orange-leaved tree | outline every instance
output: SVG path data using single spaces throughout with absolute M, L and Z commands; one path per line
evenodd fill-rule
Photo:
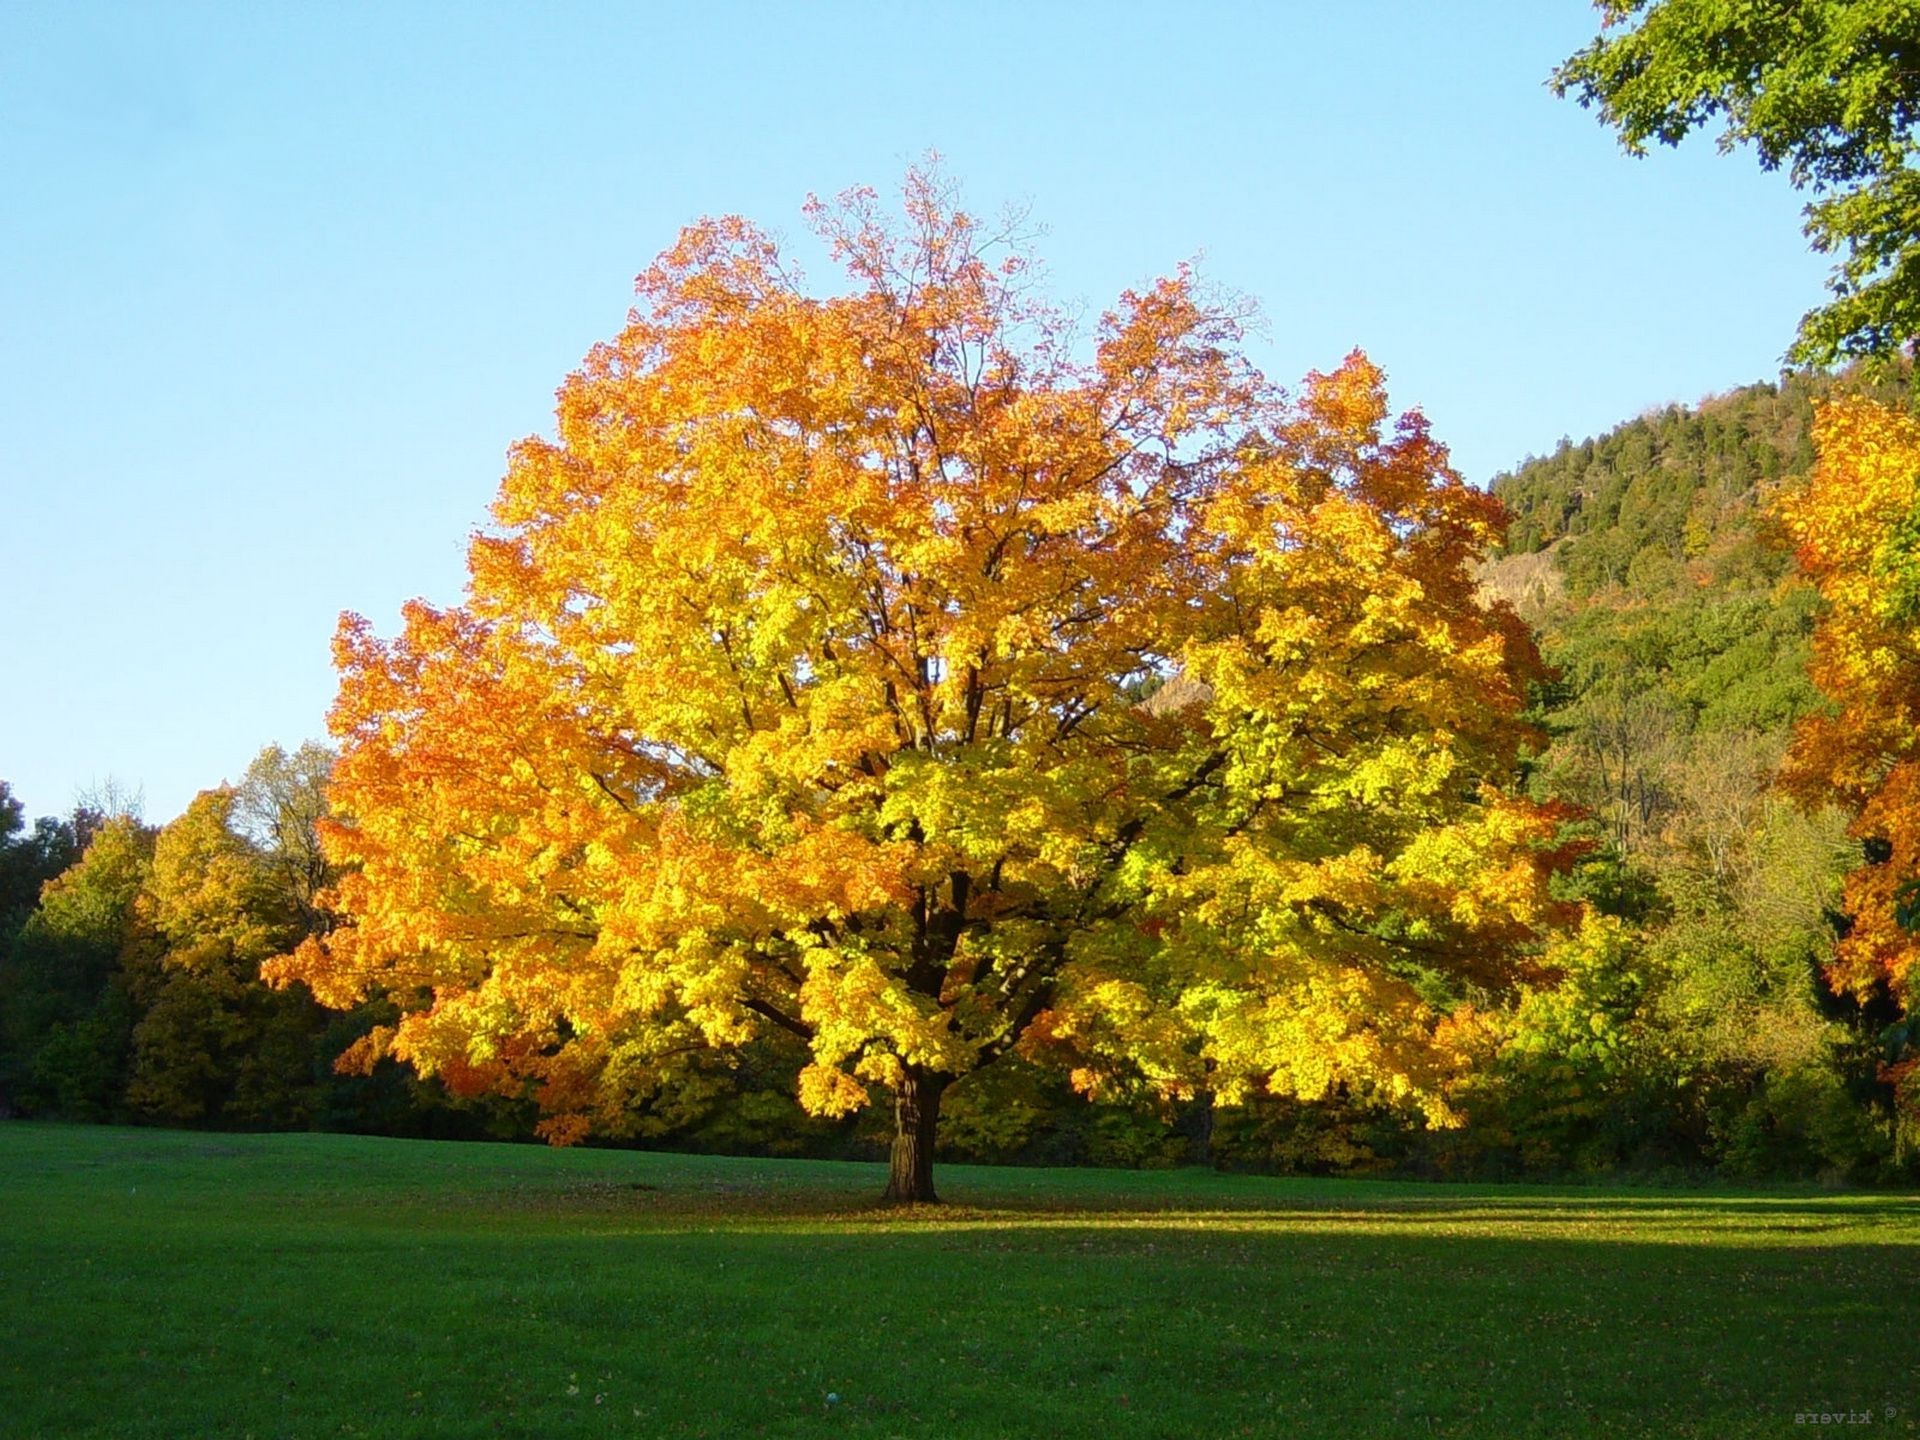
M 1468 567 L 1499 532 L 1499 505 L 1459 479 L 1417 415 L 1390 421 L 1378 370 L 1357 354 L 1287 399 L 1245 360 L 1237 320 L 1184 271 L 1124 297 L 1085 338 L 1031 293 L 1025 262 L 916 173 L 896 221 L 864 190 L 809 210 L 852 280 L 839 295 L 810 295 L 766 236 L 738 218 L 697 223 L 638 280 L 638 308 L 560 389 L 557 437 L 517 445 L 459 607 L 409 606 L 396 639 L 343 619 L 330 852 L 349 871 L 330 901 L 347 923 L 272 968 L 338 1006 L 383 989 L 410 1008 L 352 1058 L 396 1054 L 459 1090 L 536 1091 L 555 1141 L 633 1128 L 642 1103 L 708 1055 L 774 1026 L 806 1048 L 797 1097 L 813 1113 L 848 1113 L 884 1086 L 896 1109 L 889 1197 L 930 1201 L 936 1120 L 948 1085 L 1014 1050 L 1067 1063 L 1083 1089 L 1140 1084 L 1170 1095 L 1320 1094 L 1340 1082 L 1443 1111 L 1430 1033 L 1448 985 L 1497 982 L 1557 913 L 1546 891 L 1557 819 L 1511 788 L 1535 649 L 1511 614 L 1478 601 Z
M 1805 487 L 1782 497 L 1775 510 L 1795 543 L 1798 566 L 1817 586 L 1825 605 L 1814 638 L 1813 678 L 1833 708 L 1801 721 L 1782 773 L 1785 785 L 1812 804 L 1840 803 L 1853 813 L 1851 833 L 1862 842 L 1863 860 L 1846 878 L 1842 905 L 1847 924 L 1827 973 L 1836 990 L 1864 1000 L 1883 997 L 1911 1017 L 1920 998 L 1920 802 L 1920 421 L 1865 399 L 1845 398 L 1824 405 L 1816 423 L 1817 466 Z M 1920 1044 L 1894 1039 L 1891 1079 L 1898 1083 L 1914 1075 Z M 1920 1095 L 1904 1095 L 1908 1108 L 1920 1108 Z

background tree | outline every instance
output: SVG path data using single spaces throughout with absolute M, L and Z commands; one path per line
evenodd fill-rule
M 1606 26 L 1600 36 L 1556 71 L 1553 87 L 1597 109 L 1636 155 L 1652 140 L 1672 145 L 1702 126 L 1722 120 L 1721 149 L 1751 143 L 1768 170 L 1785 166 L 1795 187 L 1811 191 L 1806 231 L 1817 251 L 1839 255 L 1830 284 L 1835 299 L 1804 317 L 1794 352 L 1799 359 L 1824 365 L 1845 356 L 1894 354 L 1920 334 L 1920 169 L 1916 169 L 1915 121 L 1920 120 L 1920 10 L 1908 0 L 1799 0 L 1795 3 L 1732 3 L 1728 0 L 1595 0 Z
M 304 933 L 322 934 L 333 922 L 318 900 L 335 876 L 322 848 L 318 829 L 328 813 L 327 786 L 335 756 L 330 746 L 309 740 L 290 753 L 277 744 L 268 745 L 252 761 L 234 792 L 226 823 L 233 833 L 250 841 L 272 872 L 271 888 L 278 902 L 296 916 Z
M 103 816 L 81 806 L 67 818 L 39 817 L 30 828 L 25 825 L 23 808 L 5 781 L 0 781 L 0 964 L 18 932 L 37 904 L 43 886 L 80 858 Z
M 20 931 L 0 967 L 0 1096 L 27 1113 L 58 1114 L 77 1119 L 108 1119 L 119 1113 L 134 1011 L 119 968 L 120 952 L 151 863 L 153 833 L 127 814 L 100 821 L 81 858 L 43 888 L 40 904 Z
M 159 832 L 147 881 L 138 898 L 122 957 L 127 984 L 140 1017 L 133 1029 L 127 1103 L 139 1115 L 170 1122 L 283 1127 L 305 1124 L 317 1100 L 313 1050 L 326 1020 L 302 989 L 274 990 L 261 982 L 260 963 L 313 933 L 288 884 L 280 855 L 256 846 L 234 829 L 237 792 L 223 788 L 202 792 L 182 815 Z
M 558 440 L 521 442 L 493 510 L 499 529 L 472 544 L 470 602 L 448 611 L 414 603 L 395 641 L 343 621 L 330 855 L 347 867 L 330 900 L 349 923 L 269 968 L 339 1006 L 384 988 L 408 1009 L 357 1056 L 398 1055 L 463 1091 L 537 1089 L 552 1140 L 633 1128 L 637 1098 L 658 1094 L 710 1053 L 777 1027 L 807 1046 L 798 1099 L 821 1115 L 857 1108 L 876 1084 L 895 1096 L 892 1198 L 931 1199 L 934 1127 L 950 1084 L 1017 1051 L 1069 1064 L 1082 1089 L 1319 1095 L 1341 1082 L 1440 1110 L 1427 1034 L 1465 983 L 1500 984 L 1513 955 L 1559 914 L 1546 893 L 1555 816 L 1510 792 L 1534 650 L 1513 615 L 1480 605 L 1467 566 L 1498 533 L 1500 508 L 1456 477 L 1417 416 L 1390 423 L 1377 370 L 1357 356 L 1286 402 L 1239 355 L 1237 323 L 1184 273 L 1123 297 L 1080 352 L 1069 324 L 1024 288 L 1025 262 L 916 174 L 897 228 L 863 191 L 811 212 L 852 281 L 838 298 L 809 297 L 768 238 L 736 218 L 696 224 L 640 278 L 632 322 L 561 388 Z M 1179 671 L 1185 702 L 1141 706 L 1134 698 Z

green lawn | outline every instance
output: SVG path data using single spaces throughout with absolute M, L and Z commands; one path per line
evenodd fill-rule
M 1920 1416 L 1920 1198 L 1862 1193 L 1452 1187 L 1156 1173 L 943 1167 L 944 1209 L 897 1216 L 874 1208 L 881 1167 L 311 1136 L 225 1136 L 0 1124 L 0 1433 L 28 1436 L 630 1436 L 1065 1437 L 1803 1435 L 1807 1411 L 1856 1417 L 1850 1433 L 1906 1433 Z

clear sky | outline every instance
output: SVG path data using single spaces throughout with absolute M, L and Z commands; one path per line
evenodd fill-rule
M 483 519 L 511 440 L 549 427 L 553 388 L 589 347 L 621 326 L 635 274 L 696 215 L 738 211 L 784 234 L 811 259 L 801 203 L 860 182 L 889 188 L 918 156 L 937 148 L 975 210 L 1030 204 L 1055 293 L 1091 308 L 1195 255 L 1210 279 L 1257 299 L 1267 320 L 1254 351 L 1274 378 L 1291 381 L 1361 345 L 1387 370 L 1396 406 L 1420 406 L 1473 480 L 1654 407 L 1770 376 L 1825 273 L 1799 234 L 1799 197 L 1746 155 L 1722 159 L 1706 141 L 1639 161 L 1543 80 L 1595 27 L 1584 0 L 1277 0 L 1256 4 L 448 4 L 5 4 L 0 4 L 0 486 L 0 772 L 34 814 L 65 811 L 80 788 L 109 778 L 144 788 L 148 819 L 170 819 L 199 788 L 238 776 L 261 745 L 320 736 L 334 685 L 327 652 L 338 611 L 359 610 L 390 634 L 405 598 L 458 599 L 465 537 Z

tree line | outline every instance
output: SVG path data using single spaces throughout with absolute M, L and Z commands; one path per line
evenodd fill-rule
M 334 919 L 319 899 L 333 877 L 316 837 L 332 751 L 311 743 L 292 752 L 270 746 L 253 761 L 240 784 L 203 791 L 180 817 L 157 829 L 114 801 L 25 825 L 21 805 L 0 786 L 0 1110 L 3 1114 L 225 1128 L 366 1130 L 405 1135 L 508 1134 L 510 1122 L 450 1111 L 433 1085 L 395 1070 L 368 1078 L 336 1074 L 334 1058 L 391 1008 L 376 1000 L 343 1015 L 322 1009 L 303 989 L 273 989 L 260 976 L 261 961 L 327 929 Z

